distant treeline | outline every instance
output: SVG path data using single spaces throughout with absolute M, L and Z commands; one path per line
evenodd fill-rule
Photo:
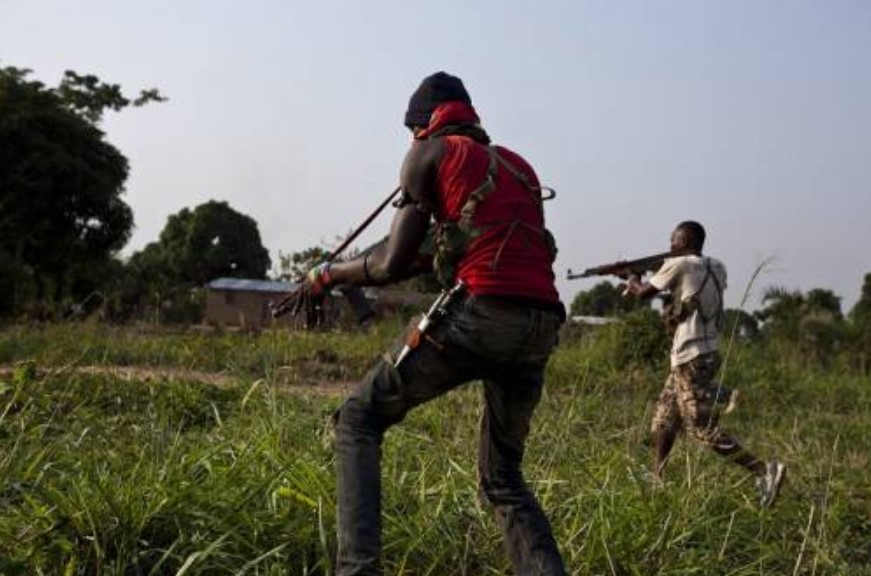
M 841 299 L 831 290 L 818 288 L 805 292 L 774 286 L 763 290 L 761 309 L 750 312 L 743 309 L 725 309 L 725 343 L 736 341 L 754 343 L 772 350 L 779 357 L 785 356 L 799 364 L 829 364 L 840 361 L 849 363 L 864 373 L 868 372 L 871 360 L 871 272 L 865 275 L 859 301 L 845 314 L 841 307 Z M 576 316 L 616 317 L 623 320 L 621 330 L 635 331 L 630 341 L 636 341 L 631 350 L 637 356 L 640 351 L 652 362 L 662 351 L 643 344 L 652 340 L 654 348 L 667 345 L 664 328 L 656 335 L 661 319 L 660 314 L 647 303 L 622 298 L 622 288 L 605 281 L 577 294 L 571 305 L 571 315 Z M 570 329 L 583 337 L 584 326 Z M 595 328 L 589 328 L 587 333 L 595 333 Z

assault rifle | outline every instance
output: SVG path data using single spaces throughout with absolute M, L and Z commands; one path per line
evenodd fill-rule
M 672 252 L 667 252 L 632 260 L 623 260 L 588 268 L 579 273 L 573 273 L 570 268 L 567 273 L 567 279 L 571 280 L 585 277 L 631 274 L 643 275 L 644 273 L 654 271 L 660 268 L 666 258 L 673 256 Z

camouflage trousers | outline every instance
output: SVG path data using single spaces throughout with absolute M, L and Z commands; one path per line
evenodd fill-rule
M 730 450 L 736 446 L 736 442 L 719 428 L 719 417 L 721 410 L 725 407 L 720 394 L 720 385 L 715 379 L 721 364 L 721 358 L 718 352 L 711 352 L 697 357 L 673 368 L 661 392 L 654 410 L 651 429 L 654 434 L 667 432 L 676 433 L 682 430 L 689 437 L 705 445 L 722 450 Z

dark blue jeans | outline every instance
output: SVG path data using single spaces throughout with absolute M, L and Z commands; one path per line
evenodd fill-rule
M 411 409 L 471 381 L 482 380 L 485 405 L 480 427 L 478 466 L 480 489 L 485 500 L 492 505 L 515 571 L 519 576 L 565 575 L 565 569 L 547 518 L 523 479 L 521 466 L 532 415 L 541 397 L 545 365 L 556 343 L 562 319 L 558 313 L 489 297 L 468 297 L 452 304 L 422 343 L 395 369 L 392 364 L 398 349 L 387 355 L 372 368 L 359 388 L 346 399 L 336 417 L 338 555 L 337 576 L 381 575 L 381 444 L 387 428 L 401 421 Z

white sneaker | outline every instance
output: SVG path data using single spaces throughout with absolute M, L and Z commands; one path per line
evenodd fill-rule
M 738 389 L 729 388 L 721 385 L 717 390 L 715 398 L 715 404 L 719 409 L 721 414 L 725 415 L 731 413 L 736 408 L 738 401 L 739 393 Z
M 778 495 L 781 486 L 785 478 L 786 466 L 775 459 L 771 459 L 766 465 L 766 470 L 765 474 L 756 480 L 756 486 L 760 496 L 760 506 L 766 508 L 772 506 Z

